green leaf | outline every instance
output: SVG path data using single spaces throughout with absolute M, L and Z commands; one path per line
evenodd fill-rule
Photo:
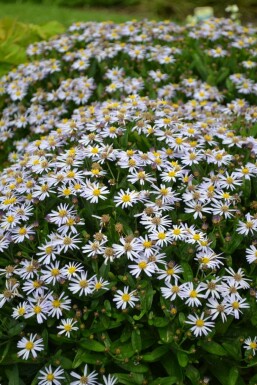
M 193 61 L 192 66 L 198 73 L 202 79 L 202 80 L 206 80 L 208 75 L 208 72 L 206 64 L 205 64 L 203 59 L 198 53 L 194 53 L 193 56 Z
M 67 370 L 72 369 L 73 365 L 73 362 L 69 359 L 67 357 L 63 357 L 63 355 L 60 359 L 60 364 L 62 368 Z
M 176 384 L 177 382 L 177 377 L 171 376 L 173 377 L 160 377 L 151 382 L 150 381 L 150 385 L 169 385 Z
M 173 332 L 172 327 L 170 324 L 163 328 L 158 328 L 158 332 L 161 340 L 163 343 L 169 343 L 173 342 L 174 334 L 174 330 Z
M 108 359 L 106 357 L 101 354 L 86 352 L 81 349 L 79 349 L 72 363 L 72 368 L 76 369 L 78 367 L 83 363 L 85 363 L 95 365 L 97 361 L 98 362 L 104 362 Z
M 231 356 L 234 360 L 238 361 L 241 360 L 241 345 L 239 341 L 237 340 L 234 341 L 230 343 L 226 342 L 222 343 L 222 345 L 226 351 L 227 351 L 229 356 Z
M 42 336 L 45 350 L 49 349 L 48 348 L 48 333 L 47 329 L 44 329 L 41 335 Z
M 154 349 L 151 353 L 147 353 L 142 356 L 142 359 L 147 362 L 153 362 L 157 361 L 164 355 L 166 354 L 169 349 L 169 347 L 167 346 L 161 346 Z
M 0 362 L 1 364 L 4 360 L 10 348 L 11 344 L 10 340 L 6 345 L 5 348 L 1 354 L 0 358 Z M 2 349 L 4 347 L 1 347 L 1 351 Z
M 123 343 L 127 341 L 131 338 L 131 329 L 129 328 L 124 328 L 121 335 L 120 336 L 120 342 Z
M 179 364 L 181 367 L 185 368 L 188 364 L 189 359 L 187 354 L 185 352 L 177 351 L 177 356 Z
M 80 346 L 88 350 L 96 352 L 104 352 L 106 348 L 105 347 L 104 345 L 97 341 L 89 339 L 82 339 L 80 342 Z
M 213 341 L 209 342 L 205 341 L 200 341 L 198 344 L 202 349 L 208 352 L 217 356 L 226 356 L 228 355 L 226 350 L 219 344 Z
M 136 383 L 132 380 L 133 378 L 133 373 L 129 374 L 115 373 L 114 372 L 114 376 L 118 379 L 120 384 L 129 385 L 133 385 Z
M 145 373 L 149 371 L 149 370 L 148 366 L 145 365 L 132 362 L 127 363 L 123 364 L 117 362 L 117 365 L 123 369 L 127 371 L 138 373 Z
M 237 368 L 235 367 L 231 367 L 229 371 L 228 381 L 228 385 L 236 385 L 237 380 L 239 375 L 239 372 Z
M 257 124 L 254 124 L 249 130 L 249 136 L 252 136 L 256 138 L 257 136 Z
M 186 377 L 190 379 L 191 383 L 194 385 L 199 385 L 200 379 L 201 377 L 199 372 L 193 365 L 189 365 L 186 370 Z
M 245 237 L 244 236 L 239 234 L 239 233 L 235 231 L 231 238 L 230 242 L 228 242 L 222 250 L 226 253 L 231 254 L 241 245 Z
M 257 374 L 255 374 L 250 380 L 249 385 L 256 385 L 257 381 Z
M 168 351 L 161 359 L 160 361 L 162 365 L 166 372 L 169 376 L 173 376 L 177 378 L 177 382 L 181 384 L 184 378 L 184 369 L 181 368 L 178 363 L 177 355 L 174 353 L 170 351 Z
M 17 365 L 13 365 L 12 368 L 8 369 L 5 370 L 6 375 L 8 379 L 8 385 L 18 385 L 20 384 L 19 377 L 19 372 L 18 367 Z
M 153 319 L 151 321 L 151 325 L 155 326 L 156 327 L 163 327 L 167 326 L 170 322 L 170 320 L 166 318 L 162 317 L 153 317 Z
M 136 352 L 140 352 L 142 348 L 142 344 L 140 331 L 138 328 L 137 330 L 133 330 L 131 336 L 131 341 L 133 349 Z
M 181 266 L 183 270 L 183 276 L 186 281 L 192 281 L 194 276 L 191 266 L 190 267 L 189 263 L 185 262 L 181 262 Z
M 18 323 L 18 324 L 12 327 L 8 330 L 8 335 L 12 337 L 17 335 L 21 333 L 20 332 L 24 329 L 25 325 L 25 323 Z

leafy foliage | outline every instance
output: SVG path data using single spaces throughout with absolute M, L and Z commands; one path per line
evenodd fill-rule
M 32 62 L 20 66 L 1 79 L 1 141 L 6 150 L 1 155 L 6 164 L 1 174 L 0 195 L 0 286 L 0 360 L 2 384 L 69 384 L 76 380 L 93 384 L 158 385 L 212 383 L 226 385 L 255 384 L 257 343 L 256 260 L 257 205 L 256 201 L 257 151 L 256 126 L 256 29 L 250 26 L 246 28 L 224 19 L 214 19 L 195 26 L 182 27 L 170 22 L 84 23 L 73 24 L 67 33 L 49 41 L 30 45 L 27 50 Z
M 0 75 L 3 75 L 19 64 L 23 63 L 27 61 L 26 51 L 26 47 L 30 44 L 40 40 L 45 40 L 56 34 L 63 32 L 64 28 L 60 23 L 52 21 L 41 26 L 37 25 L 21 23 L 13 19 L 5 18 L 0 20 Z

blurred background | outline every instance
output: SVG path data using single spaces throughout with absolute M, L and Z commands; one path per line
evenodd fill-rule
M 26 50 L 29 44 L 51 38 L 65 31 L 67 27 L 76 22 L 97 21 L 112 21 L 118 23 L 133 19 L 170 20 L 181 23 L 194 23 L 200 20 L 205 20 L 212 16 L 221 17 L 227 16 L 239 23 L 251 22 L 257 24 L 257 0 L 143 0 L 0 0 L 0 77 L 16 66 L 27 61 Z
M 257 21 L 257 0 L 179 0 L 0 0 L 0 13 L 1 17 L 9 16 L 14 17 L 21 21 L 38 23 L 50 20 L 57 20 L 66 25 L 79 20 L 102 20 L 111 18 L 115 21 L 122 21 L 136 17 L 140 19 L 146 17 L 161 19 L 166 19 L 170 18 L 176 21 L 184 21 L 188 15 L 193 15 L 195 7 L 211 6 L 215 16 L 221 17 L 226 15 L 225 8 L 230 5 L 236 4 L 238 6 L 241 20 L 253 22 Z

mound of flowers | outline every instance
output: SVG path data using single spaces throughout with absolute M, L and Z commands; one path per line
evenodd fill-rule
M 181 27 L 169 22 L 132 22 L 121 25 L 88 23 L 72 26 L 67 34 L 55 40 L 29 47 L 28 54 L 39 56 L 37 61 L 19 67 L 2 79 L 2 101 L 1 140 L 10 153 L 0 181 L 0 359 L 2 384 L 61 385 L 97 384 L 154 385 L 191 384 L 253 385 L 256 381 L 257 319 L 256 291 L 257 171 L 256 107 L 254 103 L 255 86 L 254 59 L 255 28 L 243 27 L 224 20 L 214 20 L 194 27 Z M 252 85 L 248 93 L 244 84 Z M 194 61 L 189 63 L 193 51 Z

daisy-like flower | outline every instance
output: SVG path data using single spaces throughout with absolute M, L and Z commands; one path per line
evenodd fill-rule
M 120 290 L 117 291 L 117 294 L 114 295 L 114 297 L 113 301 L 117 303 L 116 304 L 117 309 L 121 308 L 122 310 L 126 309 L 127 305 L 129 304 L 132 308 L 135 306 L 135 302 L 140 300 L 134 295 L 135 293 L 135 291 L 133 291 L 129 293 L 129 288 L 127 285 L 125 288 L 124 286 L 124 291 Z
M 204 288 L 200 283 L 195 289 L 192 282 L 186 282 L 185 284 L 181 285 L 181 293 L 180 291 L 181 298 L 186 299 L 185 304 L 192 307 L 194 306 L 197 307 L 202 305 L 200 300 L 198 299 L 201 298 L 205 298 L 205 295 L 200 293 L 202 292 L 201 291 L 205 290 L 205 286 Z
M 224 301 L 220 302 L 215 298 L 209 298 L 207 305 L 210 309 L 211 319 L 214 320 L 220 315 L 222 319 L 222 322 L 226 322 L 227 318 L 228 317 L 226 317 L 229 312 L 227 310 L 227 306 Z
M 211 317 L 204 317 L 204 313 L 202 313 L 199 317 L 197 314 L 193 315 L 189 315 L 187 321 L 184 321 L 188 324 L 193 325 L 190 329 L 196 337 L 204 335 L 206 336 L 211 331 L 214 326 L 214 322 L 209 321 L 207 320 Z
M 80 196 L 84 197 L 91 203 L 98 203 L 99 199 L 100 199 L 104 200 L 108 198 L 105 195 L 109 193 L 109 190 L 104 186 L 100 186 L 100 183 L 96 182 L 97 183 L 91 183 L 88 179 L 86 183 L 86 188 L 84 188 L 82 194 L 81 192 Z
M 12 309 L 13 310 L 12 317 L 16 319 L 17 319 L 21 317 L 25 315 L 23 314 L 26 314 L 27 308 L 27 302 L 23 301 L 25 302 L 20 303 L 17 307 Z
M 63 235 L 64 236 L 58 235 L 58 236 L 54 242 L 53 240 L 53 244 L 57 247 L 57 252 L 60 253 L 63 251 L 65 254 L 68 250 L 79 249 L 79 246 L 76 245 L 82 241 L 76 237 L 78 235 L 72 236 L 72 233 L 69 234 Z
M 52 317 L 56 317 L 58 320 L 61 316 L 62 318 L 63 310 L 70 310 L 71 306 L 71 300 L 67 295 L 66 297 L 64 292 L 62 292 L 60 296 L 53 296 L 52 293 L 49 297 L 49 301 L 48 303 L 49 307 L 48 311 L 48 315 Z
M 224 301 L 226 305 L 228 312 L 229 315 L 233 315 L 235 319 L 239 319 L 240 315 L 241 312 L 242 314 L 242 310 L 240 309 L 246 309 L 250 307 L 248 303 L 246 302 L 246 298 L 242 299 L 243 298 L 237 298 L 239 297 L 234 294 L 231 294 L 231 296 L 228 296 L 224 298 Z
M 130 270 L 130 273 L 137 278 L 138 278 L 140 274 L 141 274 L 143 270 L 147 276 L 151 277 L 155 271 L 155 265 L 153 262 L 149 261 L 147 257 L 139 257 L 134 260 L 134 262 L 137 264 L 130 265 L 128 266 Z
M 57 333 L 60 334 L 58 335 L 65 334 L 65 336 L 69 338 L 72 331 L 75 331 L 79 329 L 77 326 L 73 326 L 78 322 L 75 320 L 71 319 L 67 318 L 69 319 L 65 319 L 61 320 L 61 324 L 58 326 L 56 328 L 61 330 Z
M 29 338 L 24 337 L 18 342 L 17 347 L 22 350 L 17 353 L 19 357 L 26 360 L 28 359 L 31 354 L 33 358 L 37 358 L 37 352 L 44 350 L 43 340 L 42 338 L 38 338 L 37 334 L 31 334 L 30 333 Z
M 170 231 L 161 231 L 153 230 L 153 232 L 149 235 L 151 240 L 154 241 L 156 241 L 156 246 L 158 246 L 162 247 L 172 243 L 173 241 L 172 235 Z
M 121 237 L 119 240 L 121 244 L 113 244 L 112 247 L 114 250 L 116 258 L 118 258 L 125 254 L 129 260 L 133 260 L 139 256 L 139 253 L 143 248 L 139 246 L 138 241 L 136 238 L 126 237 L 127 238 Z
M 57 210 L 53 210 L 47 217 L 49 218 L 50 222 L 54 223 L 59 226 L 66 224 L 68 218 L 73 215 L 76 215 L 76 212 L 73 207 L 69 207 L 69 205 L 67 204 L 59 204 L 61 205 L 57 206 Z
M 93 282 L 92 280 L 94 287 L 94 291 L 105 290 L 109 290 L 108 286 L 109 284 L 109 282 L 108 281 L 104 281 L 104 280 L 101 276 L 99 279 L 96 277 L 94 277 Z
M 240 288 L 247 289 L 250 287 L 249 283 L 246 281 L 250 281 L 250 279 L 244 278 L 245 274 L 242 268 L 239 268 L 237 272 L 235 272 L 231 267 L 224 269 L 231 275 L 227 275 L 223 276 L 223 280 L 224 280 L 229 284 L 238 284 Z
M 26 239 L 24 238 L 29 239 L 30 236 L 36 233 L 34 232 L 36 231 L 32 230 L 33 226 L 32 225 L 28 226 L 23 225 L 25 226 L 23 226 L 14 228 L 12 231 L 12 238 L 15 243 L 20 243 L 24 241 Z
M 116 379 L 113 375 L 112 377 L 109 373 L 108 378 L 107 376 L 103 376 L 104 385 L 115 385 L 117 381 L 117 377 Z
M 45 367 L 45 370 L 40 370 L 40 376 L 37 378 L 41 381 L 38 382 L 38 385 L 62 385 L 62 382 L 58 380 L 62 380 L 66 377 L 63 376 L 64 372 L 64 371 L 61 367 L 57 367 L 53 372 L 53 370 L 51 365 L 47 366 L 49 367 Z
M 166 185 L 162 184 L 161 183 L 160 187 L 153 185 L 151 186 L 155 189 L 152 191 L 151 191 L 152 193 L 157 195 L 157 199 L 161 199 L 163 204 L 164 203 L 169 204 L 173 204 L 182 199 L 177 197 L 178 194 L 173 191 L 171 187 L 167 187 Z
M 80 263 L 70 262 L 62 268 L 62 271 L 65 277 L 67 277 L 67 279 L 71 279 L 74 276 L 78 275 L 78 273 L 82 273 L 83 271 L 83 267 Z
M 164 279 L 165 280 L 165 284 L 170 283 L 170 282 L 173 277 L 176 281 L 177 280 L 181 277 L 178 274 L 183 272 L 183 270 L 180 265 L 174 264 L 176 263 L 171 262 L 162 269 L 159 269 L 158 272 L 158 279 L 160 280 Z
M 86 385 L 84 384 L 91 385 L 98 385 L 99 383 L 97 379 L 97 375 L 96 371 L 89 373 L 88 367 L 89 366 L 85 365 L 83 373 L 83 375 L 77 374 L 77 373 L 72 371 L 71 373 L 70 373 L 72 377 L 76 378 L 76 380 L 71 382 L 70 385 Z
M 180 296 L 180 287 L 177 282 L 177 280 L 176 279 L 174 285 L 173 285 L 169 282 L 165 282 L 166 286 L 167 287 L 161 287 L 161 292 L 164 298 L 168 299 L 169 297 L 170 299 L 170 301 L 173 301 L 178 297 L 176 296 Z
M 251 352 L 254 356 L 255 355 L 257 348 L 257 337 L 255 336 L 253 340 L 251 337 L 248 337 L 246 340 L 245 338 L 244 344 L 246 345 L 242 346 L 247 350 L 251 350 Z
M 120 206 L 120 204 L 122 208 L 132 207 L 137 201 L 138 199 L 138 194 L 137 192 L 133 190 L 131 191 L 128 189 L 125 191 L 121 189 L 118 194 L 118 195 L 114 197 L 114 204 L 115 202 L 116 206 Z
M 246 235 L 247 235 L 250 233 L 252 236 L 257 230 L 257 219 L 253 218 L 253 216 L 249 213 L 245 214 L 246 222 L 240 221 L 236 230 L 239 234 Z
M 185 209 L 185 213 L 194 213 L 193 215 L 194 219 L 197 219 L 198 217 L 202 219 L 204 213 L 211 213 L 211 208 L 209 207 L 204 207 L 208 204 L 206 202 L 205 204 L 198 201 L 192 200 L 193 201 L 186 202 L 187 207 Z
M 253 263 L 257 263 L 257 250 L 255 246 L 253 245 L 250 246 L 250 247 L 246 249 L 246 259 L 249 264 Z
M 47 297 L 39 297 L 39 298 L 35 296 L 34 298 L 28 298 L 29 302 L 28 304 L 27 311 L 24 316 L 25 318 L 29 318 L 35 316 L 36 316 L 37 322 L 38 323 L 40 324 L 44 322 L 47 318 L 48 313 L 49 309 L 49 302 Z
M 71 278 L 69 286 L 69 290 L 74 294 L 78 293 L 80 296 L 83 295 L 87 295 L 92 293 L 94 288 L 93 279 L 93 277 L 89 279 L 87 279 L 87 272 L 82 272 L 81 274 Z
M 219 260 L 224 258 L 212 252 L 200 252 L 198 253 L 197 253 L 195 258 L 194 259 L 199 262 L 199 267 L 201 270 L 210 269 L 214 269 L 220 267 L 220 265 L 223 265 L 223 262 Z

